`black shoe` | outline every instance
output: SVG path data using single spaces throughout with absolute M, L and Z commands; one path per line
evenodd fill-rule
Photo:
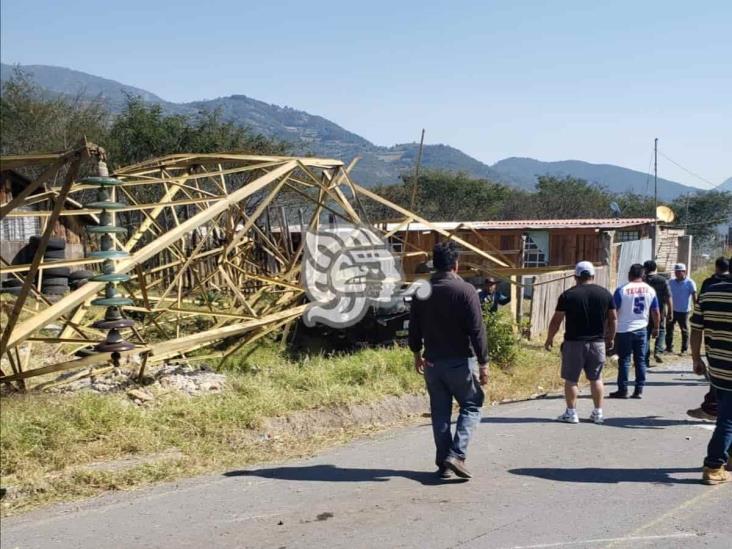
M 469 479 L 473 476 L 465 466 L 465 460 L 457 458 L 458 457 L 449 456 L 445 461 L 443 465 L 448 468 L 453 472 L 460 478 Z
M 624 391 L 618 390 L 619 391 L 611 392 L 608 396 L 608 398 L 617 399 L 626 399 L 628 398 L 628 394 Z
M 450 469 L 444 466 L 440 466 L 437 471 L 437 475 L 440 479 L 445 480 L 451 479 L 453 474 Z
M 642 391 L 640 391 L 636 390 L 631 396 L 630 398 L 637 399 L 642 399 Z
M 659 354 L 655 354 L 654 357 L 655 361 L 658 363 L 663 363 L 663 360 Z

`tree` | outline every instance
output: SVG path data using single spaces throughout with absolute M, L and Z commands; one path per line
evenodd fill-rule
M 195 152 L 202 153 L 239 151 L 254 154 L 285 154 L 288 146 L 282 142 L 253 133 L 249 129 L 222 120 L 219 111 L 203 111 L 193 117 L 165 114 L 160 105 L 147 104 L 139 97 L 129 96 L 124 109 L 116 118 L 110 130 L 107 147 L 112 164 L 116 167 L 133 164 L 156 157 L 183 152 Z
M 584 180 L 569 176 L 562 178 L 551 176 L 538 176 L 537 181 L 537 192 L 530 196 L 533 213 L 532 217 L 543 219 L 588 218 L 604 218 L 610 215 L 610 204 L 613 196 L 600 186 L 591 184 Z
M 675 225 L 686 228 L 688 233 L 694 237 L 696 246 L 701 249 L 714 247 L 716 238 L 718 234 L 717 227 L 722 224 L 728 224 L 732 219 L 732 192 L 710 190 L 712 191 L 702 191 L 678 197 L 670 204 L 676 215 Z
M 66 150 L 77 144 L 83 136 L 90 141 L 102 146 L 108 135 L 109 111 L 99 99 L 90 99 L 80 97 L 52 96 L 43 93 L 22 70 L 16 67 L 10 79 L 3 84 L 0 96 L 0 147 L 2 154 L 26 154 Z
M 472 221 L 498 218 L 504 201 L 514 191 L 507 186 L 481 179 L 475 179 L 462 172 L 455 173 L 437 170 L 428 170 L 420 174 L 414 206 L 415 213 L 432 221 Z M 401 184 L 377 187 L 377 193 L 405 208 L 410 208 L 414 177 L 403 175 Z M 390 215 L 385 211 L 379 211 L 382 217 Z

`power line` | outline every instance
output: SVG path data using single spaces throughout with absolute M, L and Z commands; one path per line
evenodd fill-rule
M 685 226 L 700 225 L 716 225 L 725 224 L 729 221 L 730 217 L 724 217 L 717 219 L 711 219 L 702 221 L 698 221 L 686 223 L 679 225 L 666 225 L 674 228 L 680 228 Z
M 659 154 L 676 166 L 691 175 L 708 184 L 713 188 L 718 185 L 709 180 L 686 168 L 663 153 L 663 152 L 659 151 Z

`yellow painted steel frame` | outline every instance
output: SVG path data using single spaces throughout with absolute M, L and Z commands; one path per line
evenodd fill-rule
M 170 155 L 117 170 L 113 175 L 123 182 L 117 189 L 117 200 L 124 200 L 130 205 L 117 213 L 117 225 L 128 226 L 129 234 L 120 245 L 131 255 L 117 263 L 117 272 L 131 274 L 131 280 L 122 288 L 136 303 L 126 311 L 139 322 L 129 338 L 140 345 L 126 354 L 142 354 L 144 365 L 214 346 L 224 359 L 239 348 L 297 320 L 304 310 L 304 293 L 299 280 L 304 238 L 297 244 L 290 233 L 285 209 L 299 206 L 309 216 L 298 221 L 297 226 L 315 228 L 326 211 L 342 222 L 365 223 L 364 202 L 376 203 L 406 220 L 422 223 L 480 256 L 490 266 L 509 267 L 503 260 L 435 226 L 411 212 L 354 183 L 348 174 L 356 161 L 347 166 L 339 160 L 304 157 L 263 156 L 233 153 Z M 25 281 L 2 332 L 0 356 L 8 357 L 13 373 L 0 372 L 0 382 L 20 382 L 35 376 L 108 363 L 109 352 L 74 360 L 71 356 L 58 364 L 20 364 L 19 347 L 38 341 L 53 342 L 68 355 L 99 342 L 100 333 L 87 327 L 95 318 L 88 302 L 103 289 L 104 283 L 90 281 L 52 304 L 32 288 L 35 273 L 54 266 L 95 266 L 98 259 L 43 262 L 43 252 L 51 226 L 60 216 L 94 214 L 96 210 L 62 208 L 70 195 L 79 203 L 91 187 L 76 180 L 80 165 L 86 158 L 103 157 L 103 150 L 87 143 L 74 151 L 50 155 L 1 158 L 2 167 L 46 166 L 44 170 L 22 195 L 0 207 L 1 217 L 35 215 L 47 219 L 44 240 L 30 265 L 11 265 L 3 258 L 0 272 Z M 39 201 L 37 195 L 42 191 L 54 205 L 51 211 L 18 209 Z M 56 321 L 64 324 L 57 337 L 37 337 L 40 330 Z M 67 177 L 59 188 L 48 184 L 62 168 Z M 270 212 L 279 210 L 274 229 Z

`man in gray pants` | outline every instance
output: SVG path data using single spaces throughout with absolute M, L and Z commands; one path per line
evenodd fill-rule
M 438 243 L 433 249 L 433 262 L 436 272 L 431 279 L 432 294 L 425 300 L 414 299 L 411 306 L 409 329 L 409 344 L 414 356 L 415 370 L 424 376 L 430 400 L 432 425 L 436 449 L 436 464 L 441 478 L 449 478 L 452 472 L 465 479 L 473 477 L 465 465 L 466 453 L 471 435 L 480 420 L 484 396 L 482 387 L 488 380 L 488 360 L 485 329 L 478 295 L 474 287 L 457 275 L 458 251 L 453 242 Z M 450 431 L 453 397 L 460 407 L 454 435 Z
M 560 295 L 555 312 L 550 322 L 545 347 L 547 351 L 552 349 L 554 338 L 565 320 L 565 334 L 561 349 L 562 360 L 561 375 L 565 382 L 566 411 L 556 419 L 563 422 L 574 424 L 580 423 L 577 411 L 578 381 L 583 370 L 589 382 L 594 405 L 590 420 L 597 424 L 602 424 L 604 420 L 602 408 L 603 392 L 602 370 L 606 359 L 606 348 L 610 347 L 615 334 L 617 323 L 616 307 L 612 296 L 608 290 L 594 283 L 595 270 L 592 262 L 582 261 L 575 266 L 575 285 Z

